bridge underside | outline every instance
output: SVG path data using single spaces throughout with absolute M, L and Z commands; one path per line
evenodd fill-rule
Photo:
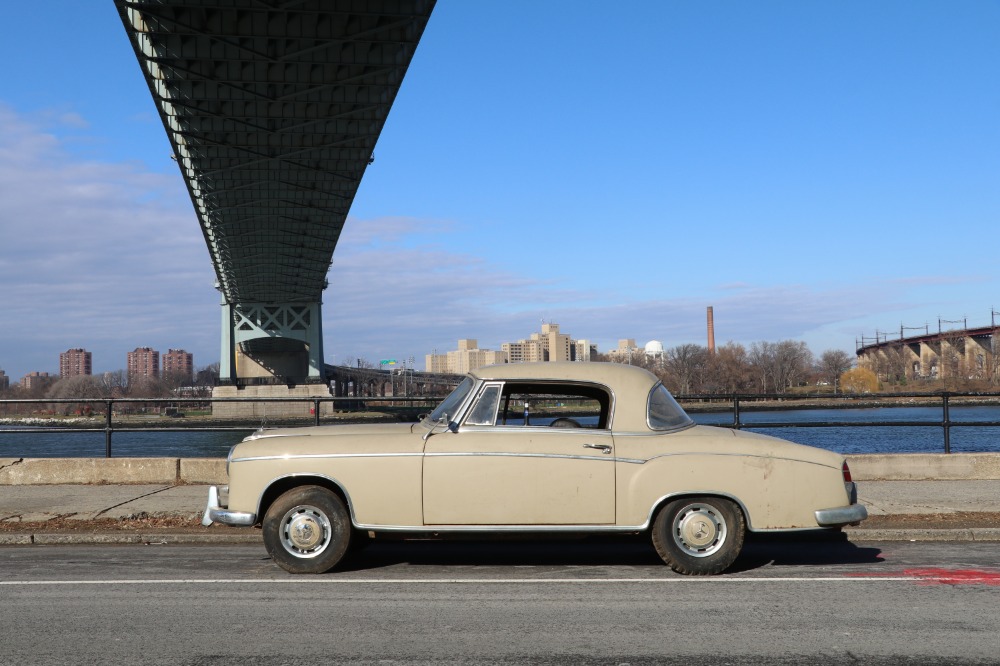
M 435 0 L 115 0 L 183 175 L 213 262 L 222 299 L 221 380 L 232 384 L 245 377 L 273 376 L 289 382 L 325 382 L 321 304 L 332 256 L 360 182 L 433 7 Z

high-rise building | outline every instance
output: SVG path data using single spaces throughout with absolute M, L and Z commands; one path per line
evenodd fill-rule
M 0 370 L 0 390 L 5 390 L 9 388 L 9 378 L 1 368 Z
M 60 354 L 59 366 L 60 370 L 59 373 L 60 377 L 64 378 L 77 376 L 92 375 L 92 353 L 81 348 L 74 348 Z
M 623 363 L 629 362 L 633 356 L 637 357 L 646 351 L 642 348 L 637 346 L 635 339 L 619 339 L 617 348 L 608 352 L 608 356 L 610 360 Z
M 40 372 L 36 371 L 28 374 L 21 378 L 20 384 L 23 389 L 28 390 L 43 388 L 49 384 L 54 380 L 54 377 L 47 372 Z
M 501 348 L 507 355 L 510 363 L 527 362 L 554 361 L 589 361 L 597 352 L 597 347 L 585 340 L 581 341 L 574 341 L 570 335 L 561 333 L 558 324 L 551 323 L 542 325 L 540 333 L 532 333 L 529 340 L 523 339 L 515 343 L 502 343 Z
M 479 349 L 476 339 L 458 340 L 458 349 L 444 354 L 426 354 L 426 368 L 428 372 L 463 374 L 483 366 L 498 363 L 517 363 L 555 361 L 591 361 L 597 354 L 597 346 L 586 340 L 573 340 L 570 335 L 561 333 L 558 323 L 542 324 L 541 332 L 532 333 L 529 339 L 523 339 L 517 342 L 502 343 L 500 352 Z
M 425 358 L 427 372 L 458 374 L 464 374 L 487 365 L 507 362 L 507 356 L 502 352 L 479 349 L 477 339 L 463 339 L 458 341 L 458 349 L 444 354 L 428 354 Z
M 160 359 L 159 352 L 150 348 L 147 347 L 143 348 L 137 348 L 132 352 L 127 352 L 127 373 L 129 377 L 143 377 L 158 378 L 160 373 Z
M 193 354 L 182 350 L 169 349 L 162 357 L 162 371 L 164 377 L 173 377 L 188 382 L 192 380 L 194 375 Z

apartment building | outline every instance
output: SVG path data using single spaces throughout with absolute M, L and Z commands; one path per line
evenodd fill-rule
M 633 357 L 637 358 L 645 352 L 644 348 L 637 346 L 635 339 L 619 339 L 617 348 L 608 352 L 607 354 L 610 360 L 617 362 L 626 363 Z
M 137 348 L 132 352 L 127 352 L 127 373 L 129 377 L 143 377 L 158 378 L 160 374 L 160 355 L 158 351 L 146 347 L 144 348 Z
M 47 372 L 41 372 L 35 371 L 23 376 L 20 381 L 21 388 L 29 391 L 46 387 L 56 379 Z
M 540 333 L 532 333 L 529 339 L 523 339 L 517 342 L 501 344 L 501 350 L 506 352 L 511 363 L 526 362 L 590 360 L 597 352 L 597 347 L 586 340 L 580 341 L 573 340 L 570 335 L 561 332 L 558 324 L 550 323 L 542 325 Z
M 92 353 L 81 348 L 68 349 L 66 352 L 60 353 L 59 362 L 59 375 L 63 378 L 79 376 L 87 376 L 92 375 Z
M 570 335 L 561 332 L 558 323 L 542 324 L 540 332 L 532 333 L 529 338 L 513 342 L 503 343 L 499 352 L 479 349 L 477 340 L 473 339 L 458 340 L 458 349 L 444 354 L 426 354 L 426 372 L 463 374 L 483 366 L 498 363 L 519 363 L 557 361 L 592 361 L 598 354 L 597 345 L 587 340 L 573 340 Z
M 474 339 L 460 339 L 458 343 L 458 349 L 442 354 L 428 354 L 425 358 L 426 372 L 457 374 L 464 374 L 487 365 L 507 362 L 507 356 L 502 352 L 493 351 L 478 348 L 478 341 Z
M 194 374 L 193 354 L 182 350 L 169 349 L 162 357 L 162 371 L 164 377 L 173 377 L 189 381 L 193 380 Z

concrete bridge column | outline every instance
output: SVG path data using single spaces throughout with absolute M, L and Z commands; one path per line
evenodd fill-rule
M 920 343 L 915 344 L 906 344 L 902 351 L 904 358 L 905 372 L 907 379 L 913 379 L 914 377 L 922 374 L 922 368 L 920 350 Z
M 921 374 L 925 377 L 936 376 L 940 370 L 939 363 L 939 344 L 925 341 L 920 343 Z
M 224 383 L 236 383 L 237 379 L 256 377 L 274 378 L 292 384 L 325 382 L 323 356 L 321 303 L 286 304 L 272 303 L 234 303 L 222 302 L 220 379 Z

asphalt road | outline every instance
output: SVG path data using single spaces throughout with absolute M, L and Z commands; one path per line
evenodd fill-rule
M 806 542 L 770 540 L 750 543 L 730 574 L 709 578 L 681 577 L 660 564 L 645 541 L 381 543 L 369 547 L 343 571 L 322 576 L 289 576 L 268 560 L 262 546 L 25 546 L 0 548 L 0 664 L 160 663 L 167 664 L 289 664 L 336 663 L 382 664 L 437 663 L 656 664 L 819 664 L 842 663 L 908 664 L 995 663 L 1000 659 L 1000 546 L 995 543 L 853 543 L 837 540 Z

